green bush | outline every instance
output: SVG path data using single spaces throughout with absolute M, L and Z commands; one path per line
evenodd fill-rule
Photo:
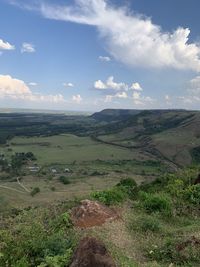
M 129 188 L 136 187 L 137 187 L 137 184 L 134 179 L 128 178 L 124 178 L 126 179 L 122 179 L 117 185 L 117 186 L 121 186 Z
M 191 185 L 189 186 L 185 189 L 183 195 L 184 193 L 184 198 L 188 201 L 193 204 L 198 205 L 200 204 L 200 184 L 196 184 L 198 185 Z
M 60 182 L 61 182 L 66 185 L 69 184 L 70 184 L 70 183 L 69 179 L 65 176 L 60 176 L 59 178 Z
M 134 179 L 128 178 L 124 179 L 122 179 L 116 186 L 121 188 L 129 197 L 130 199 L 134 199 L 136 196 L 138 192 L 138 189 L 137 184 Z
M 97 191 L 92 193 L 91 196 L 92 198 L 101 202 L 106 205 L 112 205 L 120 203 L 124 201 L 127 197 L 127 193 L 124 191 L 119 187 L 113 187 L 112 189 L 101 191 Z
M 0 266 L 23 267 L 33 267 L 40 266 L 55 267 L 68 266 L 74 249 L 76 245 L 76 235 L 73 229 L 68 227 L 51 227 L 56 224 L 49 218 L 46 221 L 46 214 L 44 214 L 44 220 L 36 216 L 38 213 L 34 214 L 31 209 L 25 214 L 19 215 L 12 228 L 5 229 L 0 231 Z M 68 226 L 69 215 L 65 213 L 59 216 L 60 221 Z
M 150 213 L 155 212 L 163 212 L 167 214 L 170 214 L 172 210 L 172 204 L 168 196 L 167 196 L 163 194 L 157 194 L 142 192 L 140 192 L 140 198 L 142 207 L 148 212 Z
M 32 197 L 39 193 L 40 192 L 40 188 L 38 187 L 36 187 L 32 189 L 31 193 L 30 193 Z

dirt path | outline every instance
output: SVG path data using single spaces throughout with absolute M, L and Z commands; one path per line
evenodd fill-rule
M 28 193 L 30 193 L 30 190 L 25 187 L 19 180 L 19 177 L 17 177 L 17 182 L 21 188 L 22 188 Z
M 0 188 L 11 190 L 17 192 L 24 194 L 25 194 L 25 192 L 15 189 L 14 188 L 1 185 L 0 184 Z

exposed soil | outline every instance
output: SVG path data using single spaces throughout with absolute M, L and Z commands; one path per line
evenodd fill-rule
M 116 266 L 113 260 L 107 251 L 105 245 L 100 241 L 92 237 L 85 237 L 80 241 L 79 245 L 74 254 L 72 262 L 70 266 L 71 267 L 116 267 Z
M 71 216 L 73 224 L 78 227 L 83 228 L 87 228 L 95 226 L 100 226 L 106 222 L 115 220 L 119 218 L 118 214 L 112 209 L 103 205 L 96 201 L 84 200 L 83 200 L 80 205 L 81 206 L 75 207 L 72 211 L 72 216 Z
M 192 237 L 184 242 L 181 243 L 177 245 L 176 249 L 178 250 L 176 251 L 180 251 L 178 252 L 182 251 L 189 246 L 198 246 L 199 248 L 200 244 L 200 239 L 199 239 L 194 236 L 192 236 Z

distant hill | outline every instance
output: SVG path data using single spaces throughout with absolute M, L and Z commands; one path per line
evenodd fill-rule
M 145 110 L 141 111 L 135 110 L 103 110 L 102 112 L 96 113 L 91 116 L 95 119 L 110 122 L 98 129 L 96 136 L 97 139 L 110 144 L 124 146 L 125 148 L 138 149 L 144 153 L 149 153 L 156 157 L 176 164 L 179 166 L 183 166 L 191 164 L 194 161 L 200 160 L 199 152 L 200 142 L 200 111 L 174 110 Z
M 102 121 L 106 121 L 108 122 L 113 121 L 117 121 L 125 119 L 127 119 L 131 116 L 138 114 L 142 111 L 141 110 L 129 109 L 105 109 L 99 112 L 94 113 L 91 117 L 96 120 Z

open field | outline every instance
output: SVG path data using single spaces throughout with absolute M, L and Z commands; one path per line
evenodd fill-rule
M 132 177 L 139 183 L 145 181 L 154 179 L 155 176 L 164 171 L 167 167 L 160 163 L 152 162 L 147 156 L 142 154 L 137 150 L 118 147 L 112 145 L 104 144 L 94 141 L 89 137 L 78 137 L 74 135 L 65 134 L 48 137 L 16 137 L 10 140 L 7 146 L 1 146 L 1 153 L 5 154 L 6 158 L 10 159 L 14 153 L 21 152 L 27 153 L 31 151 L 36 157 L 36 162 L 28 163 L 28 166 L 37 163 L 40 168 L 40 172 L 31 174 L 26 165 L 22 168 L 22 172 L 20 176 L 20 184 L 16 174 L 11 180 L 5 179 L 0 180 L 0 194 L 4 201 L 12 207 L 19 207 L 21 208 L 33 205 L 45 205 L 55 201 L 60 201 L 77 197 L 82 197 L 88 194 L 94 190 L 101 190 L 114 185 L 122 178 L 128 177 Z M 65 185 L 58 180 L 61 175 L 67 176 L 70 182 L 69 184 Z M 40 188 L 40 193 L 33 197 L 29 193 L 36 187 Z M 57 173 L 53 175 L 51 168 L 57 169 Z M 70 173 L 66 174 L 64 171 L 65 167 L 69 169 Z M 23 186 L 28 189 L 24 190 Z M 2 178 L 5 174 L 1 174 Z
M 73 135 L 65 134 L 61 135 L 46 137 L 33 137 L 29 138 L 25 137 L 16 137 L 9 142 L 11 150 L 9 153 L 7 148 L 2 150 L 8 155 L 14 152 L 33 152 L 37 159 L 39 164 L 52 164 L 56 163 L 63 164 L 71 163 L 74 161 L 80 162 L 85 161 L 92 161 L 97 159 L 102 160 L 111 160 L 136 159 L 140 157 L 140 156 L 137 150 L 131 150 L 118 147 L 101 144 L 92 140 L 90 137 L 80 137 Z

